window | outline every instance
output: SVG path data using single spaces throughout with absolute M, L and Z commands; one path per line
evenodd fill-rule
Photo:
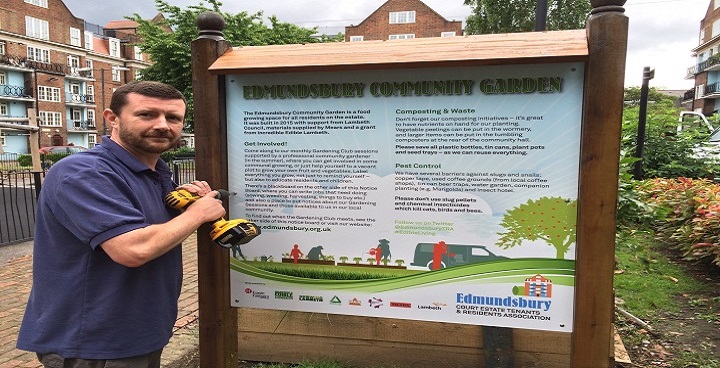
M 95 127 L 95 111 L 91 109 L 88 109 L 87 112 L 87 117 L 88 127 Z
M 134 74 L 134 80 L 138 80 L 142 79 L 142 69 L 135 69 Z
M 27 46 L 27 59 L 45 63 L 50 63 L 50 51 L 47 49 L 43 49 L 31 46 Z
M 8 104 L 6 103 L 0 103 L 0 116 L 5 116 L 9 115 L 9 111 Z
M 93 42 L 94 38 L 92 32 L 86 31 L 84 33 L 84 48 L 88 50 L 94 50 L 94 44 Z
M 119 40 L 114 38 L 110 38 L 109 41 L 109 50 L 110 56 L 116 57 L 120 57 L 120 42 Z
M 86 59 L 85 66 L 89 70 L 86 72 L 86 76 L 90 77 L 94 77 L 93 61 L 91 60 Z
M 2 146 L 6 146 L 6 136 L 4 131 L 0 131 L 0 144 L 2 144 Z
M 416 35 L 412 34 L 397 34 L 395 35 L 390 35 L 389 38 L 390 40 L 409 39 L 414 39 Z
M 705 30 L 703 30 L 705 29 L 701 30 L 699 37 L 699 43 L 703 43 L 704 42 L 705 34 Z
M 456 32 L 441 32 L 441 37 L 452 37 L 456 36 Z
M 79 68 L 80 66 L 80 57 L 76 55 L 68 55 L 67 58 L 67 63 L 69 67 L 74 68 Z
M 37 38 L 45 40 L 49 40 L 49 26 L 47 21 L 35 18 L 28 16 L 25 17 L 26 25 L 26 35 L 29 37 Z
M 60 102 L 60 88 L 42 86 L 38 86 L 38 99 L 44 101 L 56 102 Z
M 350 38 L 350 42 L 364 41 L 364 36 L 351 36 Z
M 94 86 L 90 84 L 89 83 L 86 87 L 87 102 L 93 103 L 94 101 Z
M 74 46 L 78 46 L 79 47 L 83 45 L 83 41 L 81 39 L 81 33 L 80 29 L 70 27 L 70 44 Z
M 394 24 L 415 23 L 415 11 L 403 11 L 399 12 L 389 12 L 389 24 Z
M 6 42 L 4 41 L 0 41 L 0 55 L 4 55 L 6 52 Z
M 47 8 L 48 8 L 48 4 L 47 0 L 25 0 L 25 4 L 26 3 L 42 7 Z
M 79 95 L 80 93 L 81 87 L 79 83 L 76 83 L 74 82 L 69 84 L 70 93 L 75 95 Z
M 712 31 L 711 38 L 713 38 L 719 35 L 720 33 L 720 19 L 716 20 L 715 20 L 712 25 Z
M 62 118 L 61 113 L 57 112 L 41 111 L 37 114 L 40 120 L 39 124 L 43 126 L 51 126 L 58 127 L 62 126 Z
M 139 60 L 141 61 L 143 60 L 143 56 L 141 51 L 139 47 L 138 46 L 134 46 L 134 56 L 135 60 Z
M 0 85 L 7 85 L 7 80 L 6 73 L 4 72 L 0 72 Z
M 114 68 L 112 68 L 112 80 L 117 82 L 121 81 L 121 70 Z
M 703 96 L 705 92 L 705 87 L 702 83 L 701 85 L 698 85 L 695 90 L 695 98 L 697 99 Z

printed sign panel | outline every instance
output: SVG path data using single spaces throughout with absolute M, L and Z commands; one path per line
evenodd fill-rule
M 570 332 L 573 325 L 576 223 L 584 63 L 557 63 L 551 64 L 313 73 L 227 75 L 229 190 L 238 194 L 230 198 L 230 218 L 247 218 L 261 226 L 262 234 L 247 244 L 231 250 L 232 306 L 434 321 Z

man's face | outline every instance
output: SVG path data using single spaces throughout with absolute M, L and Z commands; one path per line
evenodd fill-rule
M 183 100 L 168 100 L 145 96 L 135 93 L 129 93 L 127 97 L 127 103 L 122 109 L 119 116 L 112 114 L 109 118 L 110 122 L 114 129 L 112 138 L 119 138 L 119 143 L 127 149 L 137 154 L 160 154 L 172 148 L 180 141 L 186 107 Z

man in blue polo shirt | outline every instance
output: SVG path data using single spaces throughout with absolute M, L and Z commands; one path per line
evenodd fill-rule
M 202 196 L 182 213 L 165 206 L 165 195 L 176 188 L 168 166 L 159 158 L 161 153 L 175 146 L 180 139 L 186 111 L 186 102 L 181 93 L 171 86 L 156 82 L 132 82 L 117 89 L 104 116 L 112 128 L 111 135 L 103 138 L 101 144 L 90 150 L 76 154 L 59 161 L 48 171 L 37 205 L 33 265 L 33 284 L 17 344 L 20 349 L 36 352 L 44 367 L 96 367 L 159 368 L 161 351 L 169 341 L 177 315 L 177 303 L 182 283 L 181 242 L 194 232 L 201 224 L 215 220 L 226 214 L 224 208 L 206 182 L 196 181 L 181 187 Z

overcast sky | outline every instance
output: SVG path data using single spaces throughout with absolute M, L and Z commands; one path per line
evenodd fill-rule
M 650 86 L 659 88 L 685 90 L 693 88 L 693 80 L 685 80 L 687 69 L 694 64 L 691 50 L 698 45 L 699 24 L 712 0 L 628 0 L 625 5 L 626 13 L 630 21 L 627 62 L 625 80 L 625 86 L 638 86 L 642 84 L 643 68 L 647 66 L 655 69 L 655 78 L 650 82 Z M 250 1 L 226 0 L 222 7 L 223 11 L 233 13 L 263 11 L 264 15 L 276 15 L 281 22 L 288 22 L 310 28 L 318 26 L 320 32 L 333 34 L 342 31 L 344 26 L 359 23 L 387 0 L 254 0 Z M 88 0 L 63 0 L 72 13 L 88 22 L 103 26 L 110 20 L 122 19 L 126 15 L 135 13 L 149 19 L 158 13 L 153 0 L 93 0 L 90 7 Z M 422 0 L 429 6 L 449 20 L 464 20 L 470 13 L 470 7 L 463 5 L 464 0 Z M 181 7 L 198 4 L 202 0 L 169 0 L 170 4 Z

